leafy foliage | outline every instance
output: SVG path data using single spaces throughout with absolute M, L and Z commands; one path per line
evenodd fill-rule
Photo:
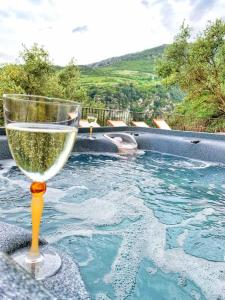
M 50 76 L 52 75 L 53 71 L 52 65 L 49 59 L 49 55 L 47 51 L 40 47 L 36 44 L 34 44 L 31 49 L 27 49 L 24 45 L 24 51 L 20 55 L 22 59 L 23 63 L 22 67 L 24 72 L 24 76 L 20 83 L 24 90 L 28 94 L 32 94 L 41 95 L 45 90 L 45 84 Z
M 13 64 L 3 65 L 0 69 L 0 94 L 9 93 L 16 93 L 40 95 L 70 99 L 81 102 L 87 105 L 94 106 L 99 105 L 94 101 L 90 102 L 85 90 L 81 85 L 79 69 L 75 64 L 73 60 L 63 69 L 56 69 L 50 60 L 48 52 L 36 44 L 35 44 L 29 49 L 25 48 L 20 54 L 22 61 L 22 65 Z M 0 103 L 0 125 L 3 125 L 2 110 L 2 103 Z
M 205 30 L 197 36 L 195 40 L 190 43 L 191 31 L 189 27 L 183 24 L 179 33 L 176 37 L 173 44 L 167 47 L 162 58 L 158 62 L 157 71 L 159 76 L 163 79 L 163 83 L 167 86 L 178 86 L 186 95 L 184 101 L 177 106 L 175 113 L 185 116 L 183 118 L 177 117 L 174 122 L 181 123 L 185 122 L 187 129 L 191 119 L 193 123 L 202 123 L 202 126 L 209 130 L 225 130 L 225 40 L 225 21 L 218 19 L 214 23 L 209 22 Z

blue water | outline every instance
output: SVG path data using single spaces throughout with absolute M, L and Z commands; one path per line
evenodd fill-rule
M 130 158 L 106 155 L 77 154 L 72 155 L 62 172 L 49 181 L 45 201 L 45 207 L 42 225 L 42 235 L 48 240 L 69 253 L 78 262 L 84 281 L 92 299 L 101 300 L 111 299 L 172 300 L 206 299 L 213 300 L 225 299 L 225 165 L 197 161 L 151 152 L 146 152 Z M 12 161 L 0 161 L 0 215 L 2 220 L 30 229 L 30 195 L 28 191 L 29 182 Z

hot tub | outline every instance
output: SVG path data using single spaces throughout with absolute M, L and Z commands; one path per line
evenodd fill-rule
M 110 129 L 100 129 L 94 133 L 95 139 L 89 140 L 86 131 L 80 132 L 74 151 L 62 172 L 49 181 L 45 201 L 45 208 L 42 223 L 42 232 L 46 240 L 68 254 L 78 263 L 83 281 L 92 299 L 185 299 L 225 299 L 225 264 L 224 260 L 225 238 L 225 164 L 225 136 L 197 133 L 148 129 L 121 128 L 114 131 L 127 132 L 136 138 L 139 150 L 135 156 L 119 156 L 116 147 L 103 136 Z M 6 138 L 2 135 L 1 152 L 5 155 L 0 164 L 0 182 L 1 186 L 0 203 L 1 217 L 2 221 L 30 229 L 30 196 L 27 191 L 28 181 L 17 168 L 9 156 L 7 148 Z

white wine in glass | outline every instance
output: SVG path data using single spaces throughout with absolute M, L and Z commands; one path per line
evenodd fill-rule
M 89 138 L 91 139 L 93 138 L 92 134 L 93 132 L 93 128 L 95 124 L 97 121 L 97 115 L 93 114 L 87 116 L 87 120 L 90 125 L 90 127 Z
M 45 181 L 54 176 L 63 167 L 74 144 L 77 133 L 77 129 L 70 126 L 50 124 L 26 123 L 20 122 L 22 123 L 11 123 L 5 126 L 11 151 L 14 159 L 21 170 L 30 178 L 35 181 Z
M 26 249 L 16 251 L 12 256 L 19 264 L 33 275 L 37 279 L 44 279 L 53 275 L 58 271 L 61 266 L 61 260 L 58 254 L 45 248 L 39 249 L 39 235 L 40 225 L 44 203 L 43 196 L 46 190 L 46 181 L 56 175 L 65 164 L 72 150 L 77 134 L 81 108 L 79 104 L 72 101 L 54 98 L 49 98 L 40 96 L 20 95 L 3 95 L 3 102 L 5 125 L 7 135 L 10 149 L 13 157 L 17 165 L 25 175 L 33 181 L 30 188 L 32 195 L 32 200 L 31 204 L 32 212 L 32 241 L 29 253 Z

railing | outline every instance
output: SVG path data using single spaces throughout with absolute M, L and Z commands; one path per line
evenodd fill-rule
M 150 120 L 151 116 L 147 113 L 143 112 L 135 112 L 127 110 L 106 109 L 102 109 L 87 107 L 83 107 L 82 110 L 82 119 L 87 119 L 88 114 L 92 114 L 96 115 L 98 123 L 102 126 L 108 126 L 107 121 L 110 120 L 120 120 L 124 121 L 127 125 L 131 125 L 131 121 L 133 120 L 138 121 L 145 121 Z
M 175 114 L 168 114 L 164 113 L 161 117 L 167 122 L 172 129 L 177 130 L 189 131 L 216 132 L 225 132 L 225 116 L 223 120 L 220 116 L 220 119 L 214 118 L 210 118 L 206 119 L 187 116 Z M 87 119 L 88 114 L 95 114 L 97 118 L 97 122 L 102 126 L 108 126 L 107 121 L 112 119 L 113 120 L 121 120 L 125 122 L 128 126 L 132 125 L 132 120 L 137 121 L 143 121 L 147 123 L 150 127 L 155 127 L 152 121 L 155 116 L 150 112 L 137 112 L 126 110 L 107 109 L 103 109 L 87 107 L 82 107 L 82 118 Z M 4 126 L 2 111 L 2 102 L 0 98 L 0 126 Z
M 223 119 L 211 118 L 204 119 L 199 117 L 199 118 L 182 115 L 174 114 L 168 114 L 164 113 L 161 117 L 159 115 L 158 117 L 163 119 L 169 124 L 172 129 L 177 130 L 189 131 L 212 132 L 225 132 L 225 117 L 223 123 Z M 132 120 L 137 121 L 143 121 L 152 127 L 156 127 L 152 122 L 154 118 L 158 118 L 150 112 L 137 112 L 125 110 L 105 109 L 101 109 L 86 107 L 82 108 L 82 118 L 85 119 L 87 118 L 88 114 L 95 114 L 98 120 L 98 123 L 102 126 L 107 126 L 107 120 L 121 120 L 125 122 L 128 126 L 132 124 Z
M 106 109 L 102 109 L 87 107 L 83 107 L 82 110 L 82 119 L 87 119 L 87 116 L 91 114 L 92 114 L 96 115 L 97 119 L 97 122 L 102 126 L 107 126 L 107 120 L 123 120 L 126 124 L 130 124 L 131 118 L 130 112 L 125 110 L 120 110 Z

